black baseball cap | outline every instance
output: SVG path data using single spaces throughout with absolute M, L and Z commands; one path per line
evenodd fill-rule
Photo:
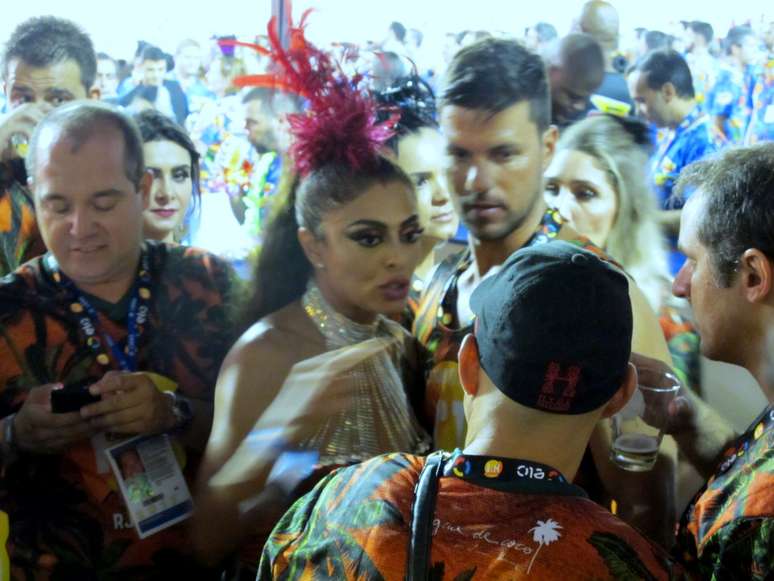
M 499 272 L 481 282 L 471 297 L 471 307 L 476 316 L 475 332 L 481 366 L 499 390 L 511 399 L 525 406 L 552 413 L 581 414 L 599 408 L 609 400 L 623 383 L 630 355 L 632 332 L 632 313 L 627 276 L 616 266 L 597 255 L 570 243 L 557 240 L 521 249 L 508 258 Z

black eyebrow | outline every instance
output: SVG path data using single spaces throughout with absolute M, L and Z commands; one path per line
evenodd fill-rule
M 379 221 L 373 220 L 362 219 L 351 223 L 346 227 L 348 228 L 362 226 L 374 228 L 379 228 L 384 229 L 387 227 L 385 223 Z
M 388 228 L 387 224 L 374 220 L 362 219 L 351 223 L 347 227 L 347 229 L 360 226 L 380 229 L 384 230 Z M 419 222 L 419 218 L 417 214 L 413 214 L 401 223 L 399 227 L 402 228 Z
M 14 84 L 11 88 L 11 92 L 30 93 L 34 93 L 33 89 L 30 87 L 23 85 L 18 85 Z
M 171 167 L 172 170 L 185 169 L 190 169 L 190 165 L 186 163 L 181 164 L 177 165 Z M 146 169 L 149 170 L 157 170 L 162 169 L 160 165 L 147 164 L 146 162 Z
M 45 93 L 47 97 L 72 98 L 74 99 L 74 96 L 69 90 L 60 88 L 48 88 Z
M 518 152 L 522 150 L 519 145 L 515 143 L 501 143 L 489 149 L 489 153 L 502 153 L 506 151 L 513 151 Z
M 410 173 L 410 177 L 419 178 L 429 178 L 432 176 L 432 172 L 428 171 L 424 171 L 426 172 L 414 172 Z

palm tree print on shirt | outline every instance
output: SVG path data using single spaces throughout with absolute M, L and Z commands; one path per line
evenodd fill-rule
M 562 535 L 558 532 L 562 527 L 559 523 L 549 518 L 545 521 L 538 520 L 537 525 L 529 530 L 533 535 L 533 540 L 539 545 L 530 562 L 527 572 L 529 576 L 533 564 L 542 546 L 551 544 L 559 539 Z

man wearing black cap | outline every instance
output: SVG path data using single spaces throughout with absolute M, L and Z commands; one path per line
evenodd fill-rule
M 636 373 L 629 362 L 632 316 L 627 277 L 610 263 L 568 242 L 557 242 L 523 249 L 511 256 L 497 274 L 482 282 L 472 296 L 471 306 L 477 317 L 476 331 L 465 338 L 460 354 L 460 375 L 465 392 L 465 414 L 469 424 L 464 450 L 422 458 L 404 454 L 385 455 L 332 474 L 293 507 L 278 524 L 264 550 L 258 578 L 281 577 L 289 571 L 324 572 L 340 579 L 510 579 L 671 578 L 677 571 L 664 553 L 627 525 L 590 500 L 581 488 L 571 484 L 596 423 L 624 406 L 636 388 Z
M 562 239 L 602 254 L 601 250 L 562 222 L 560 214 L 547 208 L 543 196 L 543 172 L 552 159 L 558 133 L 550 118 L 551 104 L 545 68 L 541 58 L 515 41 L 489 38 L 458 51 L 450 65 L 440 101 L 440 125 L 446 141 L 446 176 L 454 206 L 469 232 L 468 249 L 441 262 L 423 291 L 412 331 L 428 353 L 425 404 L 434 426 L 434 442 L 437 448 L 451 450 L 464 444 L 466 425 L 463 409 L 463 390 L 457 374 L 457 356 L 462 339 L 472 330 L 474 317 L 469 302 L 472 291 L 518 249 Z M 581 474 L 598 480 L 588 491 L 598 502 L 607 502 L 610 495 L 617 500 L 620 515 L 667 544 L 673 537 L 674 520 L 671 516 L 674 491 L 674 475 L 662 472 L 676 455 L 673 441 L 670 454 L 664 453 L 654 472 L 635 474 L 624 472 L 609 461 L 610 437 L 603 432 L 604 423 L 591 442 L 594 463 L 586 462 Z M 634 321 L 631 350 L 672 363 L 661 327 L 639 288 L 632 281 L 630 288 Z

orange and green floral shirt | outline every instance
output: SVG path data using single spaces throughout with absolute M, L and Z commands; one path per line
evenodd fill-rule
M 58 455 L 32 455 L 20 453 L 15 462 L 0 464 L 0 510 L 8 514 L 10 525 L 9 549 L 13 579 L 58 578 L 62 579 L 133 578 L 208 578 L 194 565 L 185 523 L 171 527 L 140 541 L 110 471 L 100 467 L 89 439 Z M 136 370 L 154 372 L 175 382 L 180 393 L 192 399 L 212 401 L 218 369 L 235 338 L 230 306 L 234 301 L 233 271 L 223 260 L 194 249 L 148 241 L 145 247 L 150 273 L 149 315 L 139 336 Z M 73 312 L 73 296 L 55 280 L 46 255 L 30 261 L 0 282 L 0 418 L 18 411 L 31 388 L 53 382 L 68 384 L 102 377 L 106 371 L 120 368 L 113 356 L 104 364 L 86 342 Z M 127 336 L 128 300 L 112 305 L 94 302 L 100 326 L 123 349 Z M 183 472 L 192 483 L 199 457 L 192 450 L 184 450 Z
M 774 406 L 770 405 L 735 443 L 725 451 L 716 472 L 690 503 L 679 525 L 675 552 L 687 569 L 695 578 L 719 581 L 739 579 L 761 581 L 774 578 Z
M 679 579 L 683 573 L 662 550 L 585 496 L 583 490 L 570 483 L 553 468 L 532 462 L 502 458 L 464 455 L 458 451 L 448 459 L 439 483 L 432 525 L 430 580 L 607 579 Z M 276 526 L 263 551 L 258 574 L 258 580 L 281 579 L 289 581 L 305 579 L 370 580 L 400 581 L 405 578 L 414 492 L 425 458 L 399 453 L 380 456 L 363 463 L 334 472 L 319 483 L 314 490 L 297 501 Z
M 24 185 L 18 180 L 26 175 L 23 168 L 18 165 L 23 163 L 20 159 L 7 162 L 0 162 L 0 276 L 6 275 L 28 260 L 44 253 L 45 247 L 38 230 L 32 198 Z

